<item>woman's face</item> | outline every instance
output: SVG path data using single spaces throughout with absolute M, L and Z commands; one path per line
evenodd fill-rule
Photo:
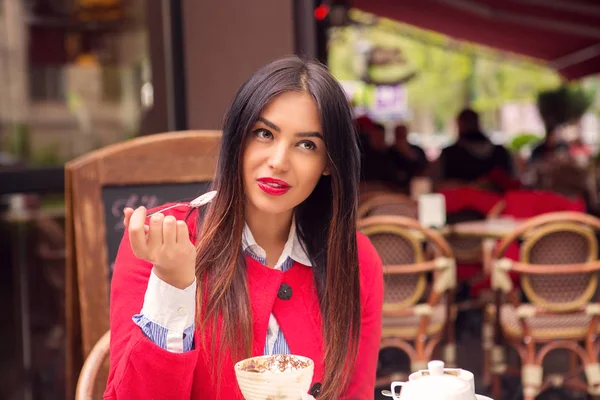
M 243 179 L 248 209 L 271 214 L 281 214 L 292 210 L 306 199 L 312 192 L 322 175 L 327 173 L 327 154 L 322 134 L 322 128 L 316 103 L 309 94 L 302 92 L 286 92 L 273 99 L 262 111 L 258 121 L 253 125 L 248 133 L 243 156 Z

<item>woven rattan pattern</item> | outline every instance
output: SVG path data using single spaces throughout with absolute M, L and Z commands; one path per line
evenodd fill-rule
M 391 215 L 404 216 L 416 219 L 418 218 L 418 209 L 411 204 L 405 203 L 392 203 L 388 204 L 382 204 L 374 207 L 368 212 L 367 216 Z
M 403 265 L 414 264 L 416 259 L 416 251 L 412 243 L 401 236 L 390 233 L 379 233 L 370 235 L 370 239 L 377 250 L 383 262 L 385 274 L 385 265 Z M 385 280 L 385 286 L 384 303 L 400 303 L 412 297 L 417 289 L 417 284 L 420 274 L 386 274 L 384 278 Z
M 583 263 L 588 260 L 590 253 L 589 239 L 577 232 L 565 231 L 558 231 L 542 236 L 530 249 L 528 263 L 533 264 L 568 264 Z M 567 274 L 555 276 L 532 275 L 528 276 L 532 289 L 538 296 L 546 301 L 553 303 L 569 302 L 579 298 L 588 285 L 591 274 Z

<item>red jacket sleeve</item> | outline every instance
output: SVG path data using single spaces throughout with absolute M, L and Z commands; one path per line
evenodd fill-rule
M 110 355 L 110 372 L 104 398 L 113 400 L 130 399 L 164 399 L 168 398 L 179 399 L 190 398 L 195 367 L 198 359 L 198 350 L 181 353 L 171 353 L 161 348 L 150 341 L 132 319 L 133 315 L 139 313 L 142 307 L 151 271 L 152 265 L 135 257 L 131 249 L 127 232 L 125 233 L 118 252 L 111 284 L 110 326 L 111 332 Z
M 383 284 L 383 274 L 382 261 L 374 247 L 367 237 L 360 233 L 357 233 L 359 259 L 361 282 L 361 303 L 362 307 L 361 328 L 358 353 L 353 374 L 348 389 L 341 399 L 346 400 L 372 399 L 374 395 L 377 365 L 382 329 L 382 313 L 384 289 Z

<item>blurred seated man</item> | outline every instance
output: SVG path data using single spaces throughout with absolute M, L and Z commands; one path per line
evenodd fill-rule
M 589 171 L 587 167 L 588 155 L 585 146 L 581 143 L 570 144 L 562 137 L 561 132 L 555 129 L 549 129 L 544 141 L 533 150 L 528 165 L 528 173 L 531 181 L 530 186 L 539 189 L 551 191 L 570 197 L 583 197 L 589 206 L 591 199 L 591 194 L 589 184 Z
M 569 148 L 567 143 L 561 139 L 558 130 L 553 128 L 548 128 L 544 141 L 535 147 L 532 151 L 529 162 L 533 164 L 541 162 L 552 162 L 556 157 L 565 159 L 567 157 Z
M 408 142 L 408 128 L 404 125 L 398 125 L 395 130 L 395 144 L 388 149 L 388 152 L 395 165 L 395 173 L 398 184 L 404 188 L 408 188 L 412 179 L 423 174 L 428 164 L 428 161 L 425 152 L 419 147 Z
M 385 130 L 383 126 L 372 121 L 363 119 L 359 123 L 359 130 L 361 145 L 361 180 L 373 184 L 385 187 L 388 189 L 396 189 L 399 184 L 394 172 L 395 168 L 394 162 L 389 153 L 385 140 Z
M 559 130 L 551 127 L 546 129 L 546 136 L 544 140 L 534 148 L 527 163 L 526 176 L 528 180 L 528 185 L 539 189 L 552 190 L 549 188 L 553 185 L 554 177 L 558 169 L 565 165 L 576 164 L 569 153 L 569 146 L 560 136 Z
M 465 109 L 459 113 L 457 120 L 458 130 L 458 139 L 456 143 L 442 150 L 441 154 L 438 160 L 434 174 L 434 178 L 440 180 L 442 185 L 446 183 L 465 184 L 470 183 L 485 184 L 488 179 L 497 180 L 500 175 L 507 180 L 511 179 L 514 173 L 510 154 L 503 146 L 495 145 L 485 136 L 480 127 L 479 115 L 471 109 Z

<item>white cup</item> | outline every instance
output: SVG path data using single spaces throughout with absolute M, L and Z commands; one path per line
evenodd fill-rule
M 266 399 L 289 400 L 301 400 L 301 393 L 309 393 L 314 371 L 314 363 L 311 359 L 301 356 L 280 354 L 282 355 L 260 356 L 243 360 L 235 364 L 234 368 L 238 384 L 243 395 L 246 400 L 262 400 Z M 278 363 L 294 364 L 294 368 L 287 368 L 282 371 L 278 368 Z
M 445 198 L 442 194 L 433 193 L 429 194 L 424 194 L 419 197 L 418 205 L 419 221 L 422 226 L 432 228 L 442 228 L 446 223 L 446 209 Z

